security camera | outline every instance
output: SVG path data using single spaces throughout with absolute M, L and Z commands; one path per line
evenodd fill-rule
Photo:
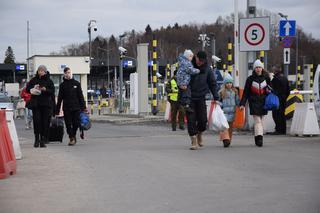
M 94 31 L 97 31 L 97 27 L 95 26 L 93 27 Z
M 125 49 L 125 48 L 121 46 L 118 48 L 120 52 L 120 54 L 126 55 L 124 54 L 127 54 L 127 49 Z
M 156 75 L 159 79 L 160 78 L 163 76 L 158 72 L 157 71 Z
M 221 62 L 221 58 L 218 57 L 214 55 L 212 56 L 212 60 L 213 60 L 217 62 Z

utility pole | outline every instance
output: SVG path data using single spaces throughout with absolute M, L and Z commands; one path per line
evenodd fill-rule
M 29 21 L 27 21 L 27 82 L 29 82 L 30 78 L 30 70 L 29 55 L 29 32 L 30 30 L 29 25 Z

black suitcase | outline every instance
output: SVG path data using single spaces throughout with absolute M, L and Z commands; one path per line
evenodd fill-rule
M 48 141 L 51 142 L 58 141 L 62 142 L 63 140 L 64 130 L 64 126 L 63 117 L 54 117 L 56 118 L 52 118 L 51 123 L 50 121 L 49 134 Z

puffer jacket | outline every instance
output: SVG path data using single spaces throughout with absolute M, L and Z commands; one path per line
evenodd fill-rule
M 59 89 L 58 100 L 56 110 L 56 114 L 59 114 L 62 101 L 63 101 L 63 111 L 70 111 L 83 110 L 86 108 L 84 99 L 80 83 L 77 81 L 73 79 L 66 79 L 64 78 L 62 83 L 60 84 Z
M 233 122 L 235 117 L 236 108 L 239 104 L 240 103 L 239 96 L 236 92 L 231 89 L 226 89 L 226 93 L 223 99 L 221 98 L 220 99 L 222 103 L 222 109 L 226 117 L 228 122 Z M 219 93 L 220 97 L 221 97 L 221 90 Z
M 264 70 L 262 74 L 263 75 L 258 76 L 254 70 L 253 74 L 247 78 L 242 98 L 240 102 L 240 106 L 245 106 L 246 102 L 249 101 L 250 115 L 266 115 L 268 111 L 264 109 L 265 100 L 268 92 L 268 86 L 270 86 L 270 79 L 268 75 Z
M 34 109 L 32 108 L 43 107 L 47 107 L 52 109 L 54 105 L 52 97 L 54 96 L 54 89 L 55 91 L 54 85 L 50 77 L 49 73 L 47 73 L 47 74 L 41 77 L 40 77 L 37 73 L 35 77 L 31 79 L 27 86 L 26 90 L 29 94 L 30 93 L 30 89 L 34 88 L 37 83 L 40 87 L 44 87 L 47 89 L 44 91 L 42 91 L 40 95 L 32 95 L 31 93 L 31 97 L 28 108 Z
M 200 72 L 199 69 L 194 68 L 193 64 L 184 56 L 182 55 L 181 54 L 178 58 L 178 63 L 179 65 L 177 73 L 177 83 L 179 87 L 183 85 L 186 86 L 188 86 L 192 75 L 198 74 Z
M 190 86 L 191 90 L 191 99 L 194 100 L 205 100 L 205 96 L 210 92 L 212 93 L 213 97 L 214 100 L 218 100 L 219 98 L 217 91 L 217 86 L 215 78 L 214 73 L 210 66 L 206 63 L 199 67 L 196 64 L 195 59 L 192 60 L 194 67 L 200 70 L 200 73 L 196 75 L 191 76 Z

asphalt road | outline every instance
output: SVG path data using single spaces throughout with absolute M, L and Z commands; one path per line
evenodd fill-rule
M 177 213 L 213 213 L 320 213 L 320 137 L 265 136 L 265 146 L 261 148 L 255 147 L 252 134 L 235 135 L 231 148 L 223 148 L 216 135 L 208 132 L 204 135 L 205 147 L 195 151 L 188 150 L 190 143 L 186 131 L 170 132 L 169 126 L 142 126 L 128 125 L 119 126 L 111 124 L 94 123 L 92 129 L 86 133 L 86 139 L 77 143 L 74 147 L 67 146 L 67 137 L 63 143 L 50 144 L 47 149 L 33 148 L 32 131 L 23 130 L 23 121 L 19 120 L 16 123 L 22 149 L 23 159 L 17 162 L 17 174 L 7 179 L 0 180 L 0 213 L 77 213 L 82 212 L 109 213 Z

